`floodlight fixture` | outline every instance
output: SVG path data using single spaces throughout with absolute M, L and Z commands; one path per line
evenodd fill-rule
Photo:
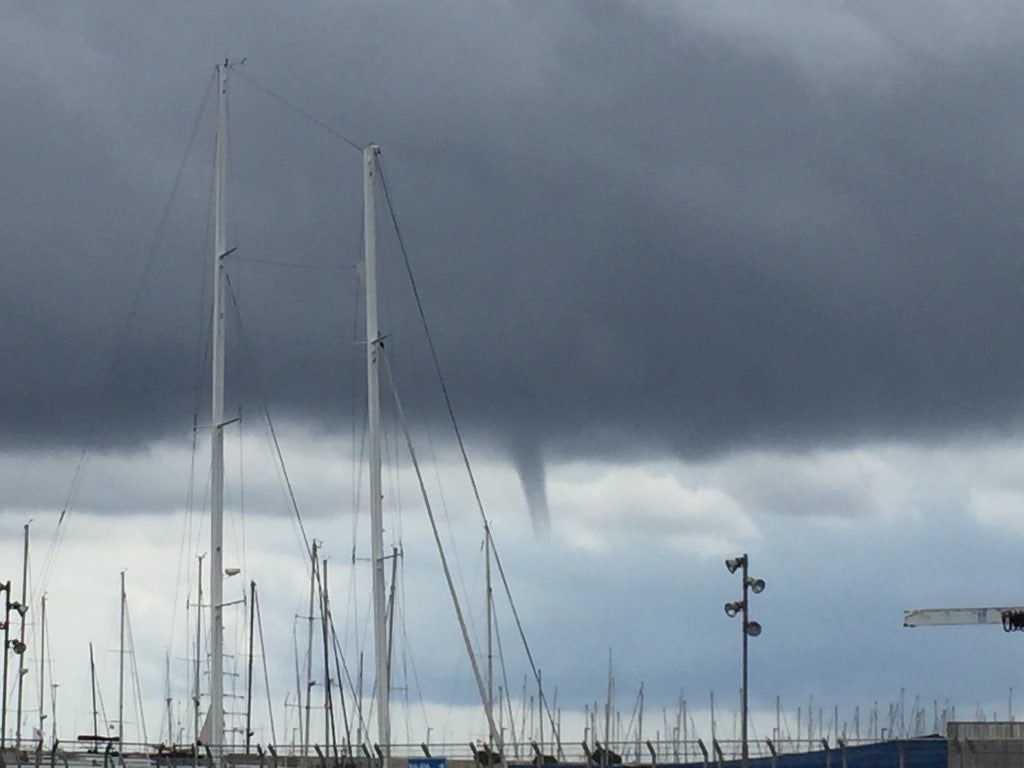
M 11 602 L 11 609 L 17 612 L 22 618 L 26 614 L 28 610 L 28 606 L 23 604 L 18 601 Z
M 13 639 L 10 644 L 11 648 L 16 655 L 22 655 L 25 651 L 27 647 L 25 643 L 17 639 Z
M 741 555 L 743 556 L 727 559 L 725 564 L 730 573 L 734 573 L 746 564 L 746 555 Z
M 760 635 L 762 631 L 762 627 L 758 621 L 748 621 L 745 625 L 745 633 L 752 637 L 756 637 Z
M 756 594 L 760 594 L 765 588 L 766 584 L 764 579 L 748 577 L 746 582 L 748 587 Z
M 744 609 L 744 601 L 733 601 L 725 604 L 724 607 L 725 613 L 730 617 L 734 617 Z

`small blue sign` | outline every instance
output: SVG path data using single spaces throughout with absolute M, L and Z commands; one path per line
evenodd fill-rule
M 408 768 L 447 768 L 448 763 L 447 758 L 441 757 L 439 758 L 409 758 L 408 763 Z

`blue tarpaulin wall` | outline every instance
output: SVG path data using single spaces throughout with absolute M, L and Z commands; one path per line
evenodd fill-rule
M 841 748 L 835 747 L 827 752 L 823 750 L 812 752 L 780 755 L 776 758 L 763 757 L 749 759 L 749 768 L 947 768 L 948 752 L 948 742 L 943 736 L 920 738 Z M 740 760 L 727 760 L 722 765 L 726 768 L 740 768 Z M 658 763 L 657 768 L 683 768 L 680 764 Z M 532 763 L 517 765 L 510 764 L 510 768 L 534 768 Z M 685 764 L 685 768 L 703 767 L 704 762 Z M 708 761 L 708 768 L 718 768 L 718 761 Z

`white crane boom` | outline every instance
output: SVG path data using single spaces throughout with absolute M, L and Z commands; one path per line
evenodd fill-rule
M 1012 607 L 986 607 L 923 609 L 905 611 L 903 622 L 904 627 L 964 625 L 982 625 L 991 624 L 1002 625 L 1008 632 L 1012 629 L 1024 628 L 1024 607 L 1020 606 Z

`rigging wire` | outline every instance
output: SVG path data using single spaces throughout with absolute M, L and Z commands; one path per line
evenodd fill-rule
M 125 618 L 128 641 L 128 646 L 127 651 L 131 661 L 131 671 L 135 692 L 135 707 L 136 715 L 141 726 L 142 738 L 142 743 L 148 743 L 148 737 L 143 708 L 140 682 L 134 643 L 134 639 L 131 624 L 129 607 L 126 601 L 125 606 Z
M 498 627 L 498 620 L 496 612 L 493 618 L 495 627 L 495 636 L 498 648 L 498 654 L 503 684 L 507 702 L 507 709 L 509 714 L 510 730 L 512 743 L 516 745 L 516 749 L 518 752 L 518 741 L 516 733 L 515 718 L 512 708 L 512 704 L 507 671 L 501 637 L 501 633 Z M 499 708 L 503 706 L 499 700 Z
M 359 471 L 365 458 L 367 423 L 367 417 L 364 413 L 362 420 L 362 427 L 359 431 L 359 451 L 356 450 L 357 436 L 357 412 L 356 403 L 360 377 L 357 370 L 357 366 L 353 365 L 350 383 L 350 422 L 352 426 L 352 444 L 350 454 L 352 458 L 352 476 L 357 479 L 352 485 L 351 507 L 353 524 L 352 538 L 351 563 L 354 567 L 356 560 L 356 544 L 363 472 Z M 354 284 L 352 335 L 352 347 L 355 348 L 358 343 L 358 332 L 362 293 L 359 289 L 358 279 Z
M 254 604 L 261 651 L 262 664 L 264 676 L 265 691 L 267 695 L 268 713 L 271 736 L 271 741 L 268 743 L 278 744 L 276 734 L 273 713 L 273 708 L 271 701 L 269 675 L 266 650 L 264 639 L 261 612 L 258 597 L 258 593 L 254 593 Z
M 125 344 L 117 343 L 107 371 L 96 408 L 87 433 L 85 444 L 73 474 L 69 489 L 41 569 L 39 591 L 45 594 L 66 529 L 64 525 L 68 512 L 72 509 L 82 482 L 85 467 L 92 452 L 101 422 L 101 412 L 113 388 L 114 374 L 120 360 Z M 177 196 L 186 165 L 191 154 L 213 87 L 215 76 L 211 75 L 194 121 L 185 150 L 176 172 L 169 198 L 164 206 L 153 240 L 149 248 L 143 270 L 124 322 L 118 332 L 118 340 L 123 339 L 138 310 L 144 285 L 166 233 L 172 205 Z
M 293 103 L 285 97 L 254 79 L 250 77 L 234 65 L 229 65 L 230 70 L 254 87 L 316 125 L 335 138 L 361 153 L 362 146 L 336 129 L 328 123 Z
M 192 537 L 194 505 L 194 487 L 196 471 L 197 441 L 198 432 L 197 427 L 197 418 L 194 414 L 191 447 L 190 464 L 185 504 L 185 520 L 182 527 L 181 540 L 179 546 L 179 555 L 176 573 L 171 626 L 169 637 L 173 643 L 177 623 L 178 603 L 181 592 L 182 572 L 188 573 L 186 585 L 186 594 L 190 593 L 191 581 L 191 569 L 185 569 L 185 562 L 190 551 L 189 547 Z M 186 630 L 188 629 L 188 614 L 186 606 Z
M 307 559 L 312 560 L 312 550 L 299 507 L 292 482 L 286 466 L 269 408 L 263 395 L 262 383 L 255 366 L 251 364 L 261 410 L 266 423 L 277 463 L 285 484 L 287 497 L 289 502 L 300 532 Z M 236 295 L 229 276 L 226 276 L 227 287 L 238 326 L 239 339 L 245 355 L 252 363 L 252 356 Z
M 355 709 L 354 713 L 357 717 L 357 727 L 361 733 L 367 731 L 367 723 L 363 713 L 362 700 L 357 684 L 353 681 L 345 655 L 342 650 L 336 628 L 333 621 L 333 616 L 330 616 L 330 628 L 332 639 L 332 645 L 334 650 L 336 667 L 340 658 L 341 670 L 344 674 L 344 680 L 348 686 L 354 701 Z M 346 719 L 346 729 L 349 740 L 349 747 L 351 748 L 350 722 Z
M 185 515 L 175 581 L 175 592 L 169 637 L 173 645 L 177 623 L 177 614 L 182 583 L 182 575 L 185 574 L 185 595 L 191 594 L 193 572 L 190 566 L 193 551 L 198 552 L 198 539 L 200 530 L 195 521 L 195 490 L 199 427 L 198 422 L 204 379 L 203 372 L 207 371 L 211 346 L 208 342 L 212 335 L 213 316 L 211 310 L 205 313 L 206 323 L 197 323 L 195 345 L 196 354 L 195 379 L 193 390 L 193 417 L 191 451 L 185 505 Z M 205 248 L 212 242 L 213 214 L 213 200 L 216 175 L 211 173 L 207 204 L 207 217 L 203 241 Z M 203 278 L 200 282 L 198 307 L 207 307 L 206 298 L 209 281 Z M 191 638 L 187 598 L 185 612 L 186 638 Z M 190 640 L 186 640 L 184 654 L 187 659 L 189 654 L 188 647 Z M 192 547 L 193 534 L 196 538 L 196 546 Z
M 412 673 L 412 681 L 415 687 L 415 700 L 419 705 L 424 723 L 429 722 L 427 715 L 422 686 L 419 679 L 415 658 L 411 650 L 411 645 L 408 639 L 408 631 L 407 620 L 408 612 L 406 606 L 406 592 L 403 588 L 399 593 L 399 598 L 401 602 L 401 619 L 400 628 L 403 646 L 406 650 L 402 660 L 407 661 Z M 408 698 L 409 678 L 409 672 L 405 669 L 406 689 Z
M 346 615 L 358 617 L 360 613 L 360 592 L 359 572 L 357 568 L 357 545 L 364 487 L 364 479 L 369 475 L 361 470 L 367 463 L 368 437 L 368 413 L 359 411 L 356 406 L 361 378 L 356 365 L 351 365 L 350 389 L 351 459 L 351 477 L 355 478 L 351 486 L 350 508 L 352 517 L 350 564 L 352 577 L 348 580 L 349 588 L 346 594 Z M 349 628 L 346 632 L 346 641 L 350 636 L 357 655 L 361 656 L 368 643 L 368 634 L 371 623 L 367 620 L 360 622 L 349 622 Z M 353 311 L 351 349 L 359 347 L 359 319 L 364 309 L 358 278 L 353 283 Z M 363 727 L 361 698 L 352 685 L 353 694 L 360 716 L 359 729 Z M 367 616 L 372 605 L 371 601 L 367 603 Z
M 444 529 L 453 566 L 452 570 L 460 588 L 463 596 L 469 595 L 470 591 L 460 553 L 461 549 L 456 544 L 455 532 L 451 522 L 448 504 L 441 476 L 435 443 L 432 435 L 428 429 L 426 442 L 436 482 L 436 491 L 440 509 L 443 511 Z M 393 490 L 392 495 L 396 498 L 399 510 L 394 522 L 394 527 L 398 532 L 399 542 L 401 542 L 402 526 L 400 489 L 392 475 Z M 480 638 L 481 634 L 477 624 L 477 618 L 474 613 L 470 612 L 465 616 L 470 632 L 476 645 L 482 645 Z M 426 327 L 422 307 L 417 299 L 417 305 L 420 310 L 418 318 L 422 326 Z M 405 246 L 396 223 L 395 230 L 404 256 Z M 394 443 L 392 459 L 398 466 L 398 444 Z M 388 203 L 393 224 L 396 222 L 396 216 L 389 197 Z M 453 695 L 460 682 L 452 680 Z M 392 446 L 388 442 L 388 452 L 392 452 Z M 388 190 L 385 183 L 384 192 L 387 197 Z M 381 167 L 381 180 L 385 181 Z M 416 285 L 411 280 L 415 294 Z M 406 255 L 406 266 L 408 270 L 408 259 Z M 385 441 L 389 437 L 385 433 Z
M 439 383 L 444 401 L 477 506 L 485 527 L 488 523 L 476 478 L 471 466 L 462 433 L 455 415 L 453 403 L 444 377 L 436 347 L 426 319 L 425 311 L 398 219 L 380 154 L 376 154 L 375 161 L 379 172 L 386 203 L 425 335 L 429 351 Z M 497 548 L 493 547 L 496 566 L 514 618 L 516 627 L 534 677 L 538 684 L 541 703 L 554 732 L 557 746 L 561 749 L 561 737 L 550 708 L 541 688 L 541 677 L 531 651 L 519 613 L 512 596 L 510 587 Z
M 250 257 L 236 256 L 234 260 L 239 261 L 274 266 L 300 269 L 321 270 L 336 270 L 345 269 L 346 267 L 336 264 L 315 264 Z
M 244 425 L 241 408 L 239 408 L 238 423 L 239 479 L 239 493 L 241 540 L 241 564 L 243 573 L 248 573 L 247 565 L 246 532 L 245 478 L 244 471 L 244 452 L 245 448 L 243 431 Z
M 387 354 L 381 354 L 395 404 L 397 416 L 401 424 L 411 462 L 419 485 L 428 519 L 434 537 L 442 567 L 452 600 L 476 683 L 482 701 L 487 702 L 487 697 L 478 663 L 469 638 L 464 617 L 441 540 L 434 513 L 427 493 L 422 474 L 405 418 L 397 388 L 395 384 Z M 497 742 L 499 752 L 503 751 L 501 747 L 503 737 L 497 730 L 491 709 L 489 707 L 486 711 L 492 741 Z

